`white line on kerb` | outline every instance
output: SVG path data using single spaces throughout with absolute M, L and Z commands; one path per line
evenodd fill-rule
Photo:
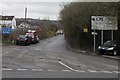
M 87 71 L 91 72 L 95 73 L 93 72 L 99 72 L 95 70 L 87 70 Z
M 74 70 L 77 72 L 85 72 L 87 71 L 81 70 Z
M 67 72 L 71 72 L 71 70 L 63 70 L 61 71 Z
M 14 69 L 10 69 L 6 68 L 7 69 L 3 68 L 1 69 L 4 70 L 12 70 Z
M 43 69 L 32 69 L 32 71 L 43 71 Z
M 113 72 L 107 71 L 101 71 L 99 72 L 107 73 L 111 73 Z
M 55 71 L 57 70 L 52 70 L 48 69 L 47 71 Z
M 116 74 L 120 73 L 119 71 L 112 71 L 114 73 L 118 73 Z
M 74 69 L 68 66 L 60 61 L 59 62 L 60 64 L 73 71 L 74 71 Z
M 28 69 L 18 69 L 16 70 L 26 71 Z

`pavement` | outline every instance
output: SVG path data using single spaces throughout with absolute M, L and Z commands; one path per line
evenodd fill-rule
M 2 77 L 5 78 L 32 78 L 46 78 L 44 77 L 53 78 L 75 78 L 79 78 L 77 77 L 84 78 L 118 78 L 118 73 L 120 73 L 118 70 L 118 60 L 106 58 L 104 57 L 94 56 L 82 54 L 82 53 L 86 53 L 84 51 L 80 52 L 71 51 L 68 47 L 63 35 L 59 35 L 59 36 L 54 37 L 44 40 L 40 41 L 40 43 L 31 45 L 29 46 L 19 46 L 15 45 L 9 46 L 3 46 L 2 49 Z
M 86 50 L 88 51 L 82 50 L 80 50 L 71 48 L 69 44 L 68 45 L 69 50 L 73 51 L 74 52 L 86 55 L 95 56 L 97 56 L 111 59 L 120 60 L 120 55 L 115 56 L 111 55 L 100 55 L 97 50 L 95 53 L 94 51 L 90 51 Z

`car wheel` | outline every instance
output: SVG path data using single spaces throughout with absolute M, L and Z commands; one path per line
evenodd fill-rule
M 117 51 L 114 51 L 113 54 L 115 57 L 117 55 Z
M 39 43 L 39 41 L 36 42 Z
M 30 42 L 28 42 L 28 47 L 30 44 Z
M 31 44 L 28 42 L 26 42 L 26 46 L 29 46 Z

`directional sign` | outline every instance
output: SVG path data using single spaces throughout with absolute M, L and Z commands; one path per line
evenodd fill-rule
M 84 28 L 83 31 L 84 32 L 88 32 L 88 28 Z
M 92 29 L 99 30 L 118 30 L 117 24 L 118 20 L 117 22 L 117 17 L 105 16 L 92 16 L 91 19 L 92 25 Z
M 97 33 L 95 32 L 90 33 L 93 35 L 97 35 Z
M 12 29 L 7 27 L 3 27 L 2 30 L 2 34 L 10 34 L 12 31 Z

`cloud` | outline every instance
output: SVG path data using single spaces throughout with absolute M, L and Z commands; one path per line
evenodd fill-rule
M 71 2 L 73 0 L 0 0 L 2 2 Z
M 62 3 L 60 2 L 5 2 L 3 3 L 2 4 L 2 11 L 4 15 L 13 15 L 17 17 L 24 17 L 24 13 L 26 6 L 27 8 L 27 17 L 36 18 L 41 18 L 50 17 L 52 19 L 57 19 L 58 15 L 59 17 L 59 13 L 61 9 L 60 4 Z

